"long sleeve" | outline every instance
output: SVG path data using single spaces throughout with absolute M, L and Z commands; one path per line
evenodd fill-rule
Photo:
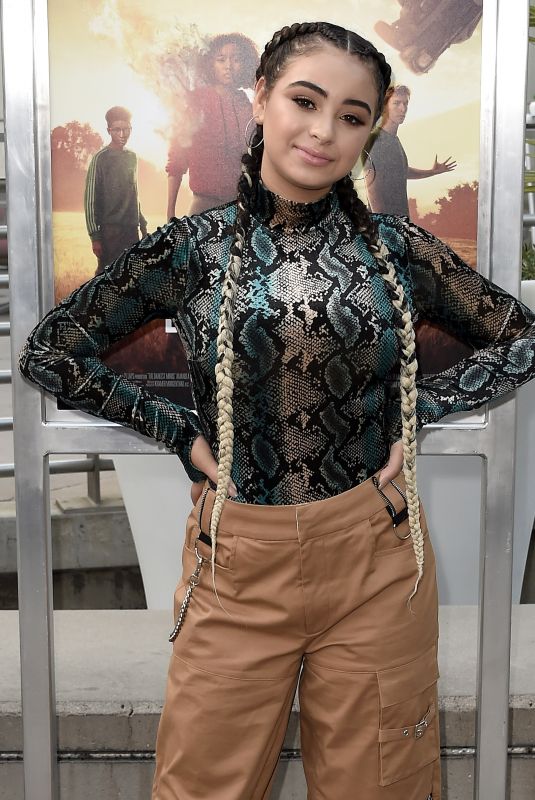
M 99 185 L 99 172 L 98 165 L 100 153 L 97 153 L 92 159 L 89 166 L 86 178 L 84 198 L 84 206 L 87 230 L 89 235 L 92 240 L 98 240 L 100 237 L 100 219 L 98 203 Z
M 446 245 L 431 234 L 406 220 L 399 220 L 407 246 L 409 279 L 412 284 L 414 309 L 418 318 L 436 323 L 471 346 L 475 352 L 442 372 L 417 379 L 417 427 L 434 422 L 451 413 L 472 410 L 515 389 L 535 376 L 535 315 L 522 303 L 471 268 Z M 391 412 L 394 404 L 390 401 L 387 425 L 390 442 L 401 437 L 401 425 L 398 402 L 397 413 Z M 396 393 L 391 385 L 391 395 Z
M 164 443 L 169 450 L 178 454 L 191 480 L 201 480 L 205 476 L 191 464 L 190 453 L 194 439 L 203 430 L 195 413 L 145 389 L 113 371 L 103 363 L 101 356 L 111 345 L 152 319 L 177 316 L 183 295 L 190 249 L 189 234 L 185 220 L 168 224 L 129 249 L 99 275 L 80 287 L 47 314 L 31 333 L 19 357 L 19 366 L 23 375 L 41 386 L 71 406 L 130 428 Z

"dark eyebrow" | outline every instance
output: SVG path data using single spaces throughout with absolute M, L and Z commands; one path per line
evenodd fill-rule
M 328 94 L 324 89 L 317 85 L 308 81 L 302 80 L 289 84 L 288 88 L 299 86 L 302 86 L 316 92 L 327 99 Z M 371 116 L 371 108 L 366 102 L 352 98 L 348 98 L 343 101 L 343 105 L 353 105 L 366 109 Z

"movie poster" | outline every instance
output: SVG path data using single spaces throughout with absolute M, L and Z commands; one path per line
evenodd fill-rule
M 464 0 L 341 0 L 328 8 L 319 0 L 295 1 L 291 6 L 278 0 L 259 8 L 244 2 L 222 3 L 217 0 L 155 0 L 150 5 L 139 0 L 49 0 L 50 103 L 54 269 L 55 295 L 57 302 L 93 275 L 145 233 L 163 225 L 171 216 L 197 212 L 233 199 L 249 120 L 256 65 L 265 44 L 276 29 L 295 21 L 323 19 L 348 27 L 373 40 L 393 67 L 395 91 L 369 145 L 371 164 L 365 162 L 355 188 L 372 209 L 405 214 L 446 241 L 472 266 L 476 267 L 476 249 L 480 103 L 481 3 Z M 105 359 L 111 367 L 176 402 L 191 406 L 187 362 L 178 337 L 168 322 L 156 320 L 111 349 Z M 466 348 L 436 328 L 427 325 L 418 330 L 418 352 L 423 372 L 438 372 L 465 354 Z

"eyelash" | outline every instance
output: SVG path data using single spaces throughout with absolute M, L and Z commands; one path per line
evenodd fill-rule
M 313 101 L 309 98 L 304 96 L 298 96 L 291 99 L 301 108 L 308 110 L 314 110 L 316 106 Z M 340 118 L 347 122 L 352 126 L 358 126 L 363 124 L 361 120 L 357 117 L 351 114 L 347 114 Z

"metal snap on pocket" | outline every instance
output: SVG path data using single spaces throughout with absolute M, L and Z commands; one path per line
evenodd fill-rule
M 427 713 L 417 725 L 416 723 L 414 735 L 416 739 L 417 739 L 424 735 L 425 732 L 428 727 L 431 713 L 431 706 Z M 433 708 L 433 717 L 434 715 L 434 706 Z
M 372 476 L 372 482 L 375 488 L 385 503 L 385 507 L 392 521 L 394 532 L 398 539 L 403 540 L 409 538 L 411 534 L 410 529 L 407 534 L 403 536 L 399 535 L 397 529 L 399 525 L 408 519 L 408 507 L 406 495 L 400 487 L 392 479 L 390 483 L 403 500 L 405 505 L 400 511 L 397 511 L 393 503 L 379 487 L 379 481 L 376 476 Z

